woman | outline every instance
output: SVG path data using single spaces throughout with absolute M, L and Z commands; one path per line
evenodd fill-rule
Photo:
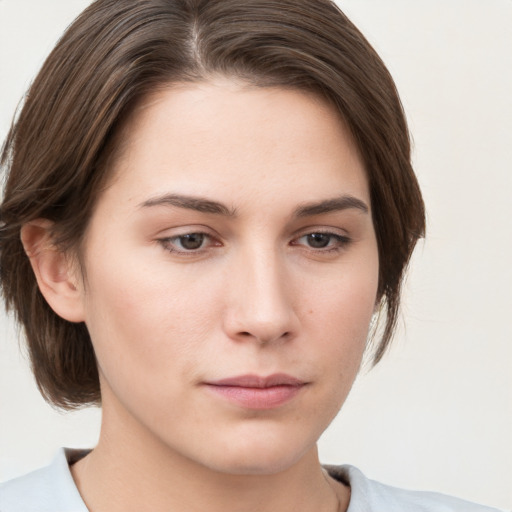
M 45 399 L 63 409 L 102 403 L 103 416 L 100 442 L 90 453 L 61 452 L 52 466 L 0 487 L 0 510 L 170 510 L 175 509 L 298 510 L 491 510 L 445 496 L 397 490 L 369 481 L 355 467 L 321 469 L 315 443 L 343 404 L 360 366 L 373 317 L 381 316 L 382 336 L 375 340 L 374 362 L 378 362 L 388 347 L 396 320 L 402 276 L 416 242 L 424 230 L 424 205 L 411 165 L 407 126 L 393 82 L 378 56 L 347 18 L 328 1 L 172 1 L 98 0 L 70 27 L 43 67 L 6 142 L 2 160 L 9 174 L 1 210 L 1 275 L 3 295 L 25 330 L 36 379 Z

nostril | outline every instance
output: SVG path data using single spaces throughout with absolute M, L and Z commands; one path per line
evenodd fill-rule
M 283 340 L 288 339 L 291 335 L 291 331 L 286 331 L 279 335 L 265 335 L 262 333 L 259 335 L 254 334 L 249 331 L 241 331 L 237 334 L 241 339 L 245 339 L 249 338 L 254 340 L 261 344 L 265 344 L 273 342 L 279 339 Z

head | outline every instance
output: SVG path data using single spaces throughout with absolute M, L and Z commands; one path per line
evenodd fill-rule
M 35 378 L 46 400 L 66 409 L 101 401 L 97 364 L 89 330 L 82 321 L 70 321 L 55 313 L 41 293 L 20 236 L 23 227 L 39 219 L 60 252 L 75 263 L 86 284 L 87 280 L 87 233 L 97 205 L 115 178 L 114 168 L 130 146 L 130 128 L 148 105 L 166 91 L 227 81 L 258 90 L 292 91 L 313 97 L 339 117 L 361 161 L 367 181 L 371 216 L 378 250 L 378 280 L 374 303 L 383 323 L 380 339 L 374 341 L 373 362 L 379 362 L 390 342 L 398 315 L 401 282 L 415 243 L 424 231 L 424 206 L 410 160 L 410 141 L 404 114 L 391 76 L 369 43 L 333 3 L 326 0 L 209 0 L 100 0 L 92 4 L 67 30 L 37 76 L 3 147 L 2 162 L 7 178 L 0 214 L 0 274 L 3 296 L 25 330 Z

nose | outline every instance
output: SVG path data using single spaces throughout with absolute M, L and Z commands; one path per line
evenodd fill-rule
M 284 263 L 274 251 L 259 251 L 248 256 L 241 257 L 230 267 L 228 300 L 227 309 L 224 320 L 224 329 L 230 338 L 237 341 L 254 341 L 260 344 L 265 344 L 288 340 L 296 335 L 298 326 L 298 318 L 295 310 L 293 292 Z

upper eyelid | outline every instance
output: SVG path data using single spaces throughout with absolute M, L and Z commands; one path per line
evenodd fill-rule
M 225 237 L 216 230 L 207 225 L 201 224 L 192 224 L 190 225 L 183 225 L 169 226 L 163 229 L 160 229 L 154 236 L 159 239 L 164 238 L 168 239 L 193 234 L 203 234 L 216 239 L 221 239 Z M 295 238 L 310 234 L 318 233 L 329 234 L 335 236 L 349 236 L 349 230 L 341 226 L 325 225 L 310 225 L 301 227 L 295 230 L 288 235 L 291 238 Z
M 298 230 L 292 235 L 295 239 L 310 234 L 319 233 L 329 235 L 338 236 L 349 237 L 348 231 L 343 228 L 331 226 L 307 226 L 309 227 L 302 228 Z
M 164 229 L 158 232 L 152 239 L 158 242 L 162 243 L 166 241 L 173 241 L 187 235 L 198 234 L 204 235 L 205 237 L 214 242 L 223 244 L 223 237 L 216 231 L 204 225 L 193 226 L 180 226 Z
M 220 241 L 223 237 L 219 235 L 216 231 L 206 227 L 207 226 L 199 226 L 195 227 L 185 226 L 182 228 L 178 227 L 174 228 L 167 228 L 156 235 L 157 240 L 165 240 L 176 239 L 187 235 L 196 234 L 201 234 L 215 240 Z M 341 228 L 330 227 L 309 227 L 298 230 L 290 235 L 291 240 L 300 238 L 307 235 L 316 233 L 334 236 L 335 237 L 342 237 L 349 238 L 350 236 L 345 229 Z M 164 232 L 178 230 L 178 232 L 165 235 Z
M 207 234 L 213 236 L 212 233 L 215 233 L 215 230 L 206 225 L 198 224 L 192 224 L 190 225 L 183 225 L 169 226 L 159 230 L 155 235 L 164 238 L 166 233 L 172 233 L 166 238 L 171 238 L 177 236 L 181 236 L 189 234 L 200 233 Z

